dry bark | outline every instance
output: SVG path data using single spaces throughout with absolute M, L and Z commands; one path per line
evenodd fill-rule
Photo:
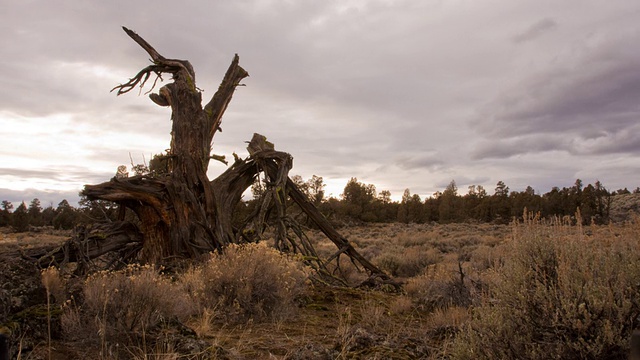
M 47 256 L 43 261 L 86 261 L 110 251 L 122 249 L 125 245 L 132 249 L 139 249 L 138 257 L 142 262 L 159 263 L 168 258 L 183 257 L 193 258 L 223 248 L 229 244 L 260 239 L 269 215 L 275 213 L 276 227 L 276 245 L 279 249 L 302 253 L 321 273 L 326 273 L 325 260 L 319 258 L 299 226 L 286 212 L 287 199 L 293 200 L 340 249 L 329 261 L 338 261 L 343 253 L 365 269 L 372 279 L 391 281 L 389 277 L 359 254 L 347 240 L 339 234 L 288 177 L 293 158 L 287 153 L 278 151 L 261 135 L 255 133 L 248 147 L 250 156 L 245 159 L 236 158 L 234 162 L 223 174 L 210 182 L 206 174 L 210 159 L 221 159 L 211 154 L 213 137 L 220 130 L 221 120 L 237 86 L 248 74 L 239 64 L 239 57 L 235 55 L 217 91 L 206 105 L 202 106 L 202 93 L 196 86 L 194 69 L 188 61 L 165 58 L 141 37 L 131 30 L 124 28 L 125 32 L 151 56 L 152 63 L 127 82 L 114 88 L 119 96 L 139 86 L 143 87 L 152 75 L 156 75 L 151 91 L 163 74 L 170 74 L 173 81 L 149 96 L 154 103 L 171 108 L 172 131 L 170 149 L 161 159 L 165 168 L 163 173 L 128 177 L 115 177 L 108 182 L 85 186 L 83 193 L 90 200 L 105 200 L 114 202 L 134 212 L 137 218 L 135 223 L 112 223 L 113 231 L 101 228 L 97 237 L 93 231 L 79 232 L 66 247 Z M 259 172 L 264 172 L 269 184 L 268 194 L 251 218 L 244 221 L 245 226 L 239 229 L 233 227 L 233 215 L 242 195 L 254 182 Z M 70 249 L 83 243 L 83 252 L 72 256 Z
M 232 241 L 230 217 L 225 212 L 233 212 L 233 208 L 221 206 L 206 174 L 211 156 L 211 148 L 214 135 L 220 128 L 222 116 L 236 88 L 248 74 L 239 64 L 239 56 L 235 56 L 215 94 L 203 108 L 202 103 L 202 94 L 196 86 L 195 73 L 190 63 L 184 60 L 168 59 L 158 53 L 154 48 L 135 32 L 124 27 L 125 32 L 149 54 L 153 63 L 142 70 L 128 82 L 113 89 L 119 95 L 129 92 L 137 86 L 143 86 L 152 74 L 159 77 L 164 73 L 171 74 L 173 82 L 159 89 L 158 93 L 151 94 L 150 98 L 158 105 L 171 107 L 172 128 L 170 149 L 165 156 L 167 164 L 167 176 L 159 177 L 143 176 L 112 180 L 102 184 L 86 186 L 83 192 L 88 198 L 114 201 L 132 210 L 140 220 L 139 228 L 143 236 L 141 259 L 148 262 L 158 262 L 165 258 L 173 256 L 192 257 L 221 248 Z M 250 185 L 254 174 L 247 173 L 244 180 Z M 222 184 L 233 192 L 235 186 L 231 184 Z

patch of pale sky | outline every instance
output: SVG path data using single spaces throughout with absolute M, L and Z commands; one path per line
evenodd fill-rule
M 423 197 L 441 189 L 454 178 L 464 190 L 466 183 L 482 182 L 490 190 L 502 179 L 515 191 L 529 185 L 544 193 L 552 186 L 570 186 L 578 175 L 587 183 L 599 176 L 606 186 L 617 188 L 638 177 L 632 159 L 640 153 L 637 137 L 637 66 L 640 55 L 637 50 L 639 5 L 631 0 L 593 1 L 466 1 L 255 1 L 175 4 L 160 0 L 157 8 L 119 1 L 61 5 L 14 3 L 0 17 L 1 39 L 5 43 L 0 70 L 0 107 L 9 112 L 37 119 L 69 114 L 61 129 L 51 129 L 35 119 L 15 128 L 0 150 L 2 164 L 22 158 L 22 166 L 41 166 L 42 149 L 69 147 L 77 152 L 70 160 L 58 152 L 47 152 L 47 163 L 62 165 L 82 162 L 106 175 L 120 164 L 129 164 L 129 151 L 136 160 L 167 148 L 170 128 L 170 112 L 156 107 L 144 96 L 129 95 L 117 98 L 108 91 L 148 64 L 146 54 L 118 29 L 123 24 L 137 31 L 166 56 L 192 60 L 205 99 L 212 95 L 234 51 L 251 75 L 235 95 L 214 142 L 214 153 L 246 155 L 244 142 L 255 132 L 263 133 L 295 158 L 293 172 L 307 178 L 314 174 L 335 185 L 334 195 L 339 195 L 350 176 L 388 190 L 398 199 L 406 186 Z M 35 156 L 15 150 L 24 143 L 34 143 Z M 156 25 L 182 22 L 179 28 Z M 192 14 L 203 14 L 204 22 Z

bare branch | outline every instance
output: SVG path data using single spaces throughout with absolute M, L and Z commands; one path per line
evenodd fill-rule
M 150 44 L 135 32 L 123 26 L 123 30 L 150 55 L 154 63 L 159 63 L 167 59 L 158 53 Z
M 185 78 L 189 78 L 195 88 L 195 73 L 190 63 L 184 60 L 168 59 L 160 54 L 145 40 L 135 32 L 123 26 L 124 31 L 151 56 L 153 64 L 146 67 L 139 72 L 126 83 L 115 87 L 110 91 L 118 90 L 116 95 L 120 95 L 130 91 L 134 88 L 139 85 L 141 89 L 149 78 L 152 72 L 157 76 L 150 90 L 144 94 L 150 93 L 156 86 L 158 78 L 162 79 L 161 73 L 169 73 L 174 75 L 181 71 L 185 72 Z
M 212 139 L 216 131 L 220 128 L 222 116 L 233 95 L 236 87 L 240 85 L 241 80 L 249 76 L 248 72 L 239 65 L 239 57 L 236 53 L 218 89 L 211 99 L 204 108 L 205 112 L 209 119 L 210 126 L 208 127 L 210 132 L 209 136 Z
M 161 72 L 171 72 L 163 66 L 154 65 L 150 65 L 143 69 L 126 83 L 117 86 L 110 90 L 112 92 L 117 89 L 117 96 L 128 92 L 133 89 L 139 84 L 140 88 L 142 89 L 146 82 L 150 78 L 151 73 L 155 73 L 157 77 L 161 78 Z M 152 91 L 156 84 L 157 78 L 152 87 L 148 92 Z

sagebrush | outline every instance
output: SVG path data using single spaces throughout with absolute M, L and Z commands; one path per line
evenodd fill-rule
M 474 310 L 473 319 L 461 334 L 457 336 L 452 347 L 452 357 L 456 359 L 494 359 L 498 358 L 547 359 L 551 358 L 574 359 L 626 358 L 630 333 L 638 324 L 640 312 L 640 224 L 637 220 L 623 228 L 600 228 L 584 229 L 580 226 L 570 226 L 571 219 L 544 221 L 537 217 L 528 216 L 526 222 L 514 225 L 513 238 L 507 246 L 509 256 L 504 259 L 504 264 L 497 268 L 498 276 L 483 299 L 483 305 Z

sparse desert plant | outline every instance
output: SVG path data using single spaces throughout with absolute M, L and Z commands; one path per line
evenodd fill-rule
M 57 268 L 53 267 L 50 267 L 41 271 L 41 280 L 44 287 L 45 287 L 47 300 L 47 329 L 48 351 L 48 358 L 51 359 L 51 297 L 53 296 L 59 302 L 63 299 L 64 289 L 63 282 Z
M 127 353 L 128 352 L 132 360 L 177 360 L 184 357 L 179 354 L 173 347 L 172 343 L 167 341 L 162 341 L 167 339 L 161 339 L 161 341 L 158 341 L 153 346 L 149 347 L 145 345 L 141 347 L 132 347 L 127 349 Z M 199 358 L 194 356 L 188 358 Z
M 433 248 L 428 248 L 424 246 L 412 246 L 401 250 L 402 252 L 394 251 L 383 253 L 373 260 L 382 270 L 386 271 L 393 276 L 404 277 L 413 277 L 421 274 L 429 266 L 440 262 L 442 257 L 439 251 Z
M 180 280 L 193 298 L 199 301 L 201 308 L 217 309 L 216 315 L 230 321 L 242 321 L 250 319 L 257 321 L 268 319 L 277 320 L 292 314 L 297 308 L 295 301 L 298 295 L 302 293 L 308 278 L 308 272 L 302 262 L 261 243 L 238 246 L 230 245 L 222 254 L 213 254 L 210 260 L 201 268 L 193 269 L 188 277 L 184 277 Z
M 422 246 L 415 246 L 404 249 L 402 256 L 402 261 L 398 270 L 398 276 L 411 277 L 421 274 L 427 267 L 438 263 L 441 261 L 442 257 L 440 253 L 437 249 L 429 248 Z
M 502 246 L 495 246 L 493 247 L 485 245 L 479 245 L 471 251 L 469 255 L 472 268 L 477 271 L 483 271 L 499 266 L 504 260 L 505 256 L 507 256 Z
M 66 299 L 65 290 L 66 282 L 58 269 L 54 267 L 50 267 L 41 271 L 41 280 L 44 287 L 48 294 L 48 295 L 53 296 L 53 300 L 58 304 L 64 303 Z
M 204 308 L 190 323 L 192 328 L 196 333 L 200 337 L 204 337 L 211 333 L 213 320 L 215 317 L 215 309 Z
M 413 301 L 408 296 L 404 295 L 400 295 L 391 302 L 389 306 L 389 313 L 398 315 L 407 314 L 413 311 Z
M 395 242 L 405 247 L 419 246 L 428 243 L 430 240 L 431 234 L 427 232 L 423 231 L 405 231 L 407 232 L 402 232 L 397 235 Z
M 469 307 L 450 306 L 452 307 L 438 308 L 428 315 L 426 326 L 427 333 L 431 337 L 441 338 L 453 335 L 459 332 L 471 319 L 471 311 Z
M 338 314 L 337 339 L 339 352 L 340 350 L 339 358 L 344 358 L 347 351 L 353 341 L 352 331 L 354 327 L 352 323 L 352 312 L 350 307 L 344 307 Z
M 405 286 L 405 290 L 408 296 L 419 306 L 426 310 L 434 310 L 438 308 L 445 308 L 451 306 L 460 306 L 465 307 L 470 305 L 472 300 L 470 291 L 464 280 L 460 275 L 459 270 L 457 271 L 448 264 L 439 264 L 430 267 L 426 270 L 425 274 L 409 279 Z
M 361 305 L 360 313 L 361 317 L 361 324 L 370 328 L 375 329 L 384 326 L 386 322 L 388 313 L 387 307 L 384 303 L 378 300 L 371 298 L 364 301 Z
M 625 358 L 632 329 L 637 326 L 640 312 L 640 243 L 638 239 L 639 222 L 628 225 L 608 234 L 600 232 L 591 236 L 585 235 L 581 226 L 571 226 L 562 221 L 546 222 L 534 217 L 525 217 L 526 223 L 513 226 L 513 240 L 507 245 L 510 256 L 506 257 L 504 265 L 498 269 L 499 281 L 495 282 L 486 296 L 483 306 L 475 308 L 472 322 L 453 342 L 450 356 L 455 359 L 493 359 L 498 358 L 547 359 L 551 358 L 574 359 Z
M 400 267 L 402 260 L 397 252 L 385 252 L 378 256 L 373 261 L 378 267 L 392 276 L 398 276 L 398 271 Z
M 164 320 L 175 318 L 185 320 L 192 314 L 195 308 L 179 285 L 162 275 L 153 266 L 144 266 L 132 265 L 123 270 L 114 272 L 100 272 L 89 276 L 83 286 L 83 296 L 84 300 L 80 309 L 74 306 L 67 306 L 62 322 L 70 328 L 64 329 L 68 337 L 81 337 L 96 334 L 100 335 L 101 344 L 104 350 L 107 343 L 118 342 L 126 344 L 137 345 L 137 337 L 141 334 L 147 334 Z M 79 320 L 82 324 L 73 324 Z M 84 331 L 76 332 L 84 327 Z
M 447 308 L 437 309 L 432 312 L 427 319 L 429 326 L 435 328 L 449 326 L 460 327 L 464 325 L 470 318 L 470 309 L 466 307 L 453 306 Z

